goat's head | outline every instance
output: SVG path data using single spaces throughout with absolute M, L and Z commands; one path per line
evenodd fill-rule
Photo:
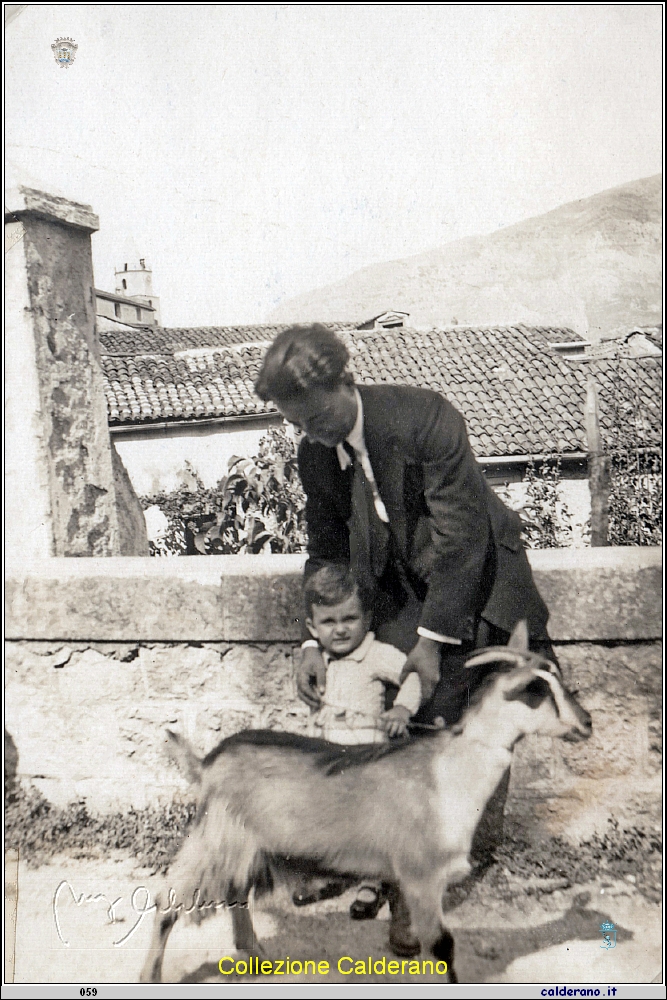
M 493 678 L 483 699 L 485 715 L 495 712 L 517 736 L 533 733 L 562 737 L 573 742 L 588 739 L 592 731 L 591 717 L 564 687 L 560 671 L 554 663 L 528 649 L 528 635 L 526 623 L 521 621 L 512 634 L 510 641 L 506 647 L 492 647 L 481 651 L 466 660 L 466 666 L 471 667 L 494 663 L 511 665 L 511 669 L 498 674 Z

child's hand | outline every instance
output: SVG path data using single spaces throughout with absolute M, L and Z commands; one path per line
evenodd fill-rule
M 384 712 L 380 717 L 385 728 L 390 738 L 401 737 L 407 735 L 407 727 L 410 717 L 410 712 L 405 706 L 393 706 L 390 710 Z

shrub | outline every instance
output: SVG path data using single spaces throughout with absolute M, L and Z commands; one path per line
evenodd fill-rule
M 629 379 L 618 377 L 614 383 L 610 403 L 611 428 L 605 439 L 605 449 L 611 459 L 611 486 L 609 500 L 609 517 L 608 540 L 611 545 L 662 545 L 662 456 L 650 447 L 650 416 L 637 388 Z
M 151 806 L 137 810 L 130 807 L 126 812 L 100 816 L 89 813 L 85 801 L 73 802 L 62 808 L 51 803 L 33 786 L 18 785 L 5 803 L 5 823 L 6 847 L 19 850 L 22 859 L 33 865 L 44 864 L 55 855 L 66 852 L 76 857 L 103 857 L 116 850 L 126 852 L 144 866 L 165 871 L 180 847 L 196 809 L 195 803 L 175 802 L 163 807 Z
M 194 469 L 186 462 L 186 474 L 190 481 L 176 491 L 140 498 L 144 509 L 156 503 L 170 522 L 166 538 L 151 544 L 151 555 L 203 555 L 270 552 L 277 553 L 305 552 L 307 540 L 305 525 L 305 497 L 298 474 L 295 445 L 283 428 L 271 428 L 260 441 L 258 454 L 249 460 L 235 455 L 229 461 L 228 475 L 212 488 L 206 488 Z
M 538 469 L 532 460 L 528 464 L 524 480 L 526 484 L 526 501 L 523 509 L 525 513 L 522 519 L 524 523 L 524 539 L 528 548 L 554 548 L 567 546 L 571 534 L 570 513 L 565 503 L 560 499 L 559 490 L 560 480 L 560 456 L 553 459 L 544 459 Z
M 644 455 L 616 453 L 612 457 L 611 477 L 612 481 L 609 500 L 609 519 L 608 540 L 611 545 L 662 545 L 662 461 L 660 455 Z

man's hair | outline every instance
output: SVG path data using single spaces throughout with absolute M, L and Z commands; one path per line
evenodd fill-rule
M 345 346 L 330 329 L 318 323 L 292 327 L 279 333 L 265 354 L 260 372 L 255 385 L 256 394 L 265 401 L 287 400 L 316 387 L 332 389 L 341 382 L 352 381 L 345 371 L 349 355 Z
M 374 594 L 372 589 L 363 585 L 356 577 L 347 564 L 332 563 L 322 567 L 309 576 L 304 585 L 304 596 L 308 617 L 312 617 L 313 606 L 331 607 L 342 603 L 352 596 L 358 596 L 364 613 L 370 613 L 373 607 Z

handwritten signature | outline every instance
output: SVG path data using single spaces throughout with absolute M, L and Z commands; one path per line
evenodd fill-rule
M 70 942 L 63 937 L 59 907 L 70 898 L 76 906 L 104 902 L 107 906 L 108 924 L 124 923 L 124 918 L 119 918 L 115 909 L 123 900 L 122 896 L 112 900 L 103 893 L 77 893 L 67 880 L 62 880 L 55 890 L 52 902 L 54 921 L 59 939 L 65 947 L 70 947 Z M 167 906 L 159 908 L 159 913 L 180 912 L 188 914 L 194 911 L 213 910 L 238 907 L 247 908 L 248 902 L 239 903 L 235 902 L 202 900 L 200 890 L 196 889 L 193 894 L 191 906 L 186 906 L 177 900 L 175 889 L 169 888 Z M 113 947 L 119 947 L 128 941 L 138 928 L 146 915 L 158 910 L 157 902 L 153 902 L 148 888 L 142 885 L 134 889 L 130 898 L 130 905 L 138 918 L 131 929 L 118 940 L 113 942 Z

